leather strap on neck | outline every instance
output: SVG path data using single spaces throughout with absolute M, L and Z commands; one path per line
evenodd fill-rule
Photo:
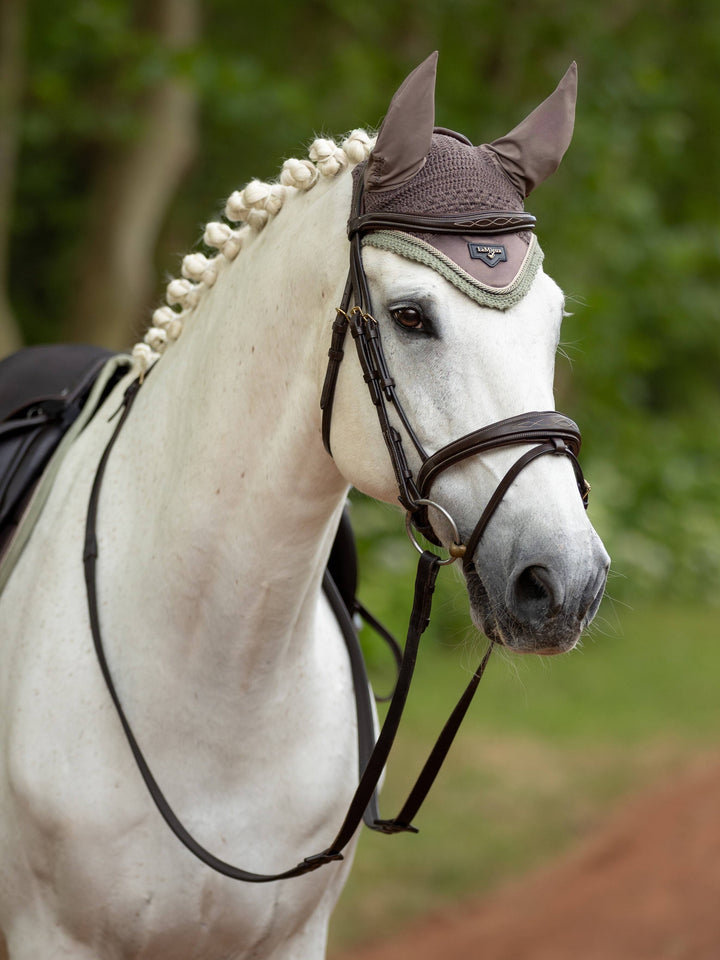
M 416 579 L 414 601 L 396 686 L 378 740 L 374 744 L 374 725 L 367 680 L 354 624 L 329 574 L 325 573 L 324 588 L 346 640 L 355 690 L 358 730 L 359 783 L 340 829 L 328 848 L 279 873 L 263 874 L 243 869 L 218 858 L 199 843 L 184 826 L 168 802 L 153 775 L 132 730 L 116 689 L 103 645 L 97 591 L 97 563 L 99 551 L 96 530 L 101 488 L 110 454 L 139 390 L 140 382 L 135 380 L 126 391 L 121 415 L 99 462 L 90 496 L 86 521 L 84 564 L 89 620 L 98 663 L 138 769 L 157 808 L 167 825 L 186 848 L 205 864 L 224 876 L 244 882 L 263 883 L 301 876 L 331 862 L 344 859 L 342 853 L 363 819 L 370 828 L 384 833 L 417 832 L 410 822 L 433 782 L 469 704 L 467 691 L 446 725 L 406 803 L 397 818 L 382 820 L 378 813 L 377 785 L 385 767 L 401 720 L 415 667 L 421 635 L 428 626 L 434 586 L 440 567 L 440 558 L 427 551 L 420 557 Z M 470 683 L 477 685 L 479 675 Z

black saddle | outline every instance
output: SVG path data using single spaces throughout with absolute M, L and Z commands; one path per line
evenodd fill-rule
M 104 365 L 114 354 L 110 351 L 93 346 L 69 344 L 31 347 L 20 351 L 0 361 L 0 551 L 10 539 L 18 525 L 31 494 L 62 438 L 81 412 L 94 383 Z M 127 371 L 122 367 L 106 386 L 106 395 Z
M 64 435 L 79 415 L 103 366 L 114 354 L 110 351 L 88 345 L 62 344 L 26 348 L 0 361 L 0 554 L 16 530 L 32 491 Z M 354 537 L 348 514 L 344 511 L 327 567 L 348 610 L 354 613 L 357 585 L 357 557 Z M 122 367 L 110 380 L 104 392 L 106 396 L 128 369 Z

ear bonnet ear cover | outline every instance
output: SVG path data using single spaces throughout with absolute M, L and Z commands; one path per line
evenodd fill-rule
M 434 89 L 437 54 L 432 55 L 410 74 L 393 98 L 368 161 L 354 170 L 354 177 L 364 177 L 364 212 L 388 212 L 425 215 L 453 215 L 495 211 L 522 212 L 524 196 L 557 168 L 572 136 L 576 90 L 576 64 L 572 64 L 555 92 L 508 135 L 487 145 L 473 146 L 461 135 L 434 126 Z M 435 234 L 411 231 L 384 230 L 368 233 L 362 243 L 392 251 L 433 268 L 478 302 L 504 310 L 524 297 L 542 261 L 542 253 L 533 234 L 526 232 L 495 236 Z

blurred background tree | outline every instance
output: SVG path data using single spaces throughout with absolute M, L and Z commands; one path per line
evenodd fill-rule
M 715 178 L 720 165 L 720 87 L 716 81 L 720 52 L 720 12 L 714 0 L 658 0 L 607 4 L 473 0 L 385 0 L 378 4 L 349 0 L 277 0 L 252 6 L 221 0 L 74 0 L 0 0 L 0 353 L 22 343 L 76 338 L 124 348 L 140 335 L 182 255 L 197 243 L 204 222 L 216 216 L 225 196 L 255 175 L 268 180 L 317 133 L 341 134 L 354 126 L 379 124 L 391 94 L 408 71 L 435 47 L 441 52 L 437 102 L 437 122 L 462 130 L 479 142 L 503 134 L 549 93 L 573 57 L 580 65 L 580 95 L 575 141 L 560 171 L 531 198 L 549 271 L 567 291 L 572 315 L 567 320 L 557 379 L 558 407 L 578 419 L 585 435 L 584 464 L 594 484 L 592 511 L 615 559 L 610 592 L 619 597 L 671 595 L 717 601 L 720 561 L 720 328 L 718 313 L 720 246 Z M 366 522 L 374 535 L 360 543 L 364 553 L 389 558 L 387 538 L 398 526 L 382 514 Z

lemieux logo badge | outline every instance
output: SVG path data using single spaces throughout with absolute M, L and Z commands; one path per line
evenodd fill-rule
M 468 247 L 471 258 L 482 260 L 488 267 L 494 267 L 501 262 L 507 261 L 507 255 L 505 246 L 481 243 L 468 243 Z

